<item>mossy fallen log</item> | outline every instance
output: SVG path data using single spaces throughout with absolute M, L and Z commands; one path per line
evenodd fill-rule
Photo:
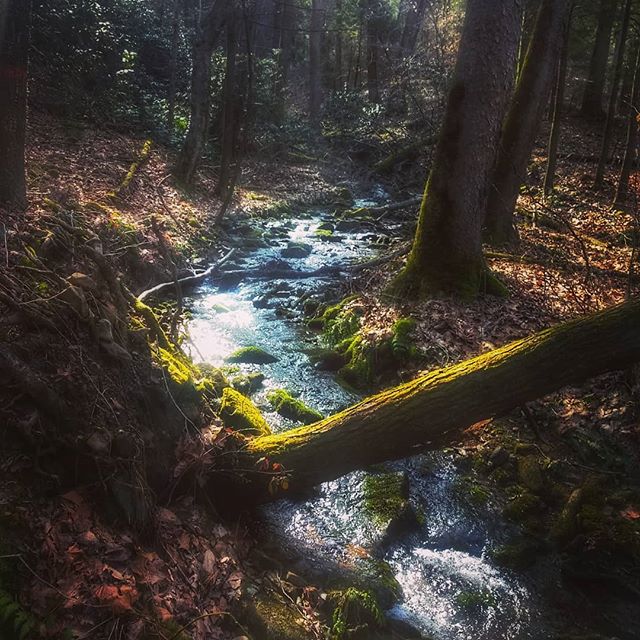
M 255 467 L 257 460 L 267 459 L 282 466 L 289 475 L 288 485 L 293 489 L 312 486 L 374 463 L 405 457 L 425 448 L 441 447 L 456 440 L 465 428 L 482 420 L 504 414 L 527 402 L 604 372 L 623 369 L 640 360 L 640 301 L 632 301 L 543 331 L 447 368 L 431 372 L 403 385 L 384 391 L 326 419 L 282 433 L 249 439 L 241 455 L 243 469 Z M 257 472 L 249 490 L 262 499 L 274 499 Z

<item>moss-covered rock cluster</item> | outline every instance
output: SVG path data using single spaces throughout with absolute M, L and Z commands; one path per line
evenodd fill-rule
M 305 424 L 311 424 L 325 418 L 322 414 L 303 403 L 302 401 L 294 397 L 284 389 L 277 389 L 267 393 L 267 399 L 279 414 L 288 419 Z
M 269 426 L 257 407 L 253 403 L 250 399 L 237 391 L 231 387 L 227 387 L 223 391 L 219 414 L 226 425 L 246 435 L 266 435 L 270 433 Z
M 246 346 L 238 349 L 226 358 L 226 362 L 231 363 L 258 364 L 256 365 L 271 364 L 277 362 L 278 358 L 267 352 L 261 348 L 256 346 Z
M 412 339 L 412 334 L 415 328 L 415 321 L 409 318 L 399 318 L 383 338 L 368 334 L 362 326 L 361 309 L 355 297 L 351 296 L 334 305 L 327 308 L 320 314 L 308 321 L 310 327 L 321 330 L 327 349 L 314 355 L 320 368 L 337 371 L 340 379 L 350 386 L 357 388 L 367 388 L 386 374 L 392 374 L 401 366 L 418 357 L 419 353 Z

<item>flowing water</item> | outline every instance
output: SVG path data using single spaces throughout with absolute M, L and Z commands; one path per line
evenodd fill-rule
M 389 469 L 403 471 L 409 479 L 411 501 L 423 524 L 381 547 L 380 535 L 363 508 L 362 484 L 365 472 L 359 471 L 321 486 L 312 499 L 294 502 L 284 499 L 264 509 L 263 518 L 273 538 L 305 558 L 308 566 L 333 562 L 341 567 L 353 562 L 354 556 L 371 553 L 389 562 L 403 590 L 403 599 L 388 612 L 391 617 L 403 620 L 426 636 L 441 640 L 533 640 L 547 637 L 535 587 L 520 575 L 492 564 L 490 550 L 505 540 L 508 534 L 497 510 L 490 504 L 473 504 L 461 487 L 461 476 L 452 453 L 437 452 L 389 464 Z M 279 357 L 276 363 L 262 366 L 240 365 L 242 371 L 260 370 L 266 377 L 263 388 L 252 397 L 276 432 L 294 425 L 274 412 L 265 398 L 270 389 L 283 387 L 326 416 L 360 399 L 337 383 L 333 375 L 316 369 L 306 353 L 318 344 L 319 337 L 307 330 L 294 312 L 308 295 L 329 301 L 339 298 L 345 286 L 334 277 L 307 279 L 225 281 L 204 284 L 186 301 L 193 317 L 189 326 L 193 359 L 219 365 L 238 347 L 256 345 Z M 268 265 L 281 267 L 284 259 L 294 269 L 311 270 L 330 265 L 342 265 L 373 258 L 380 249 L 380 232 L 368 224 L 355 225 L 324 238 L 317 234 L 318 228 L 336 222 L 329 211 L 317 211 L 293 220 L 253 220 L 243 235 L 235 235 L 239 251 L 228 268 L 234 270 Z M 312 252 L 304 258 L 282 258 L 282 251 L 291 241 L 307 243 Z M 399 236 L 399 224 L 385 223 L 386 236 Z

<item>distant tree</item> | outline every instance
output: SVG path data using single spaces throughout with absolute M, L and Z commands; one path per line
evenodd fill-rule
M 227 43 L 226 50 L 226 63 L 223 98 L 223 106 L 221 128 L 221 155 L 219 176 L 217 189 L 221 196 L 225 196 L 232 183 L 232 166 L 236 154 L 240 123 L 241 98 L 239 94 L 237 78 L 238 72 L 237 66 L 238 30 L 239 24 L 237 11 L 229 11 L 226 20 Z
M 640 106 L 640 42 L 636 41 L 635 46 L 636 54 L 635 58 L 633 82 L 630 109 L 629 107 L 628 116 L 627 132 L 624 156 L 613 204 L 616 207 L 622 207 L 626 202 L 628 197 L 629 183 L 630 176 L 637 157 L 638 133 L 638 117 Z
M 498 155 L 487 202 L 485 222 L 489 238 L 496 243 L 510 242 L 518 238 L 514 223 L 514 210 L 543 116 L 561 49 L 572 0 L 543 0 L 538 15 L 526 56 L 502 131 Z
M 405 3 L 405 10 L 399 12 L 399 20 L 403 20 L 400 26 L 401 32 L 398 49 L 398 55 L 402 57 L 410 56 L 414 53 L 420 32 L 420 30 L 423 24 L 426 12 L 433 0 L 413 0 Z
M 382 7 L 382 3 L 377 0 L 364 0 L 363 7 L 366 18 L 367 58 L 367 90 L 369 101 L 373 103 L 380 103 L 379 67 L 380 47 L 380 28 Z
M 547 154 L 548 158 L 543 187 L 543 192 L 545 196 L 550 195 L 553 191 L 555 179 L 557 160 L 557 155 L 564 101 L 568 56 L 570 28 L 567 22 L 564 38 L 564 42 L 560 59 L 557 65 L 556 82 L 553 94 L 552 111 L 552 121 Z
M 193 50 L 191 81 L 190 112 L 190 120 L 188 132 L 179 158 L 175 170 L 176 177 L 185 184 L 191 184 L 201 159 L 209 126 L 211 90 L 210 86 L 211 76 L 211 58 L 225 15 L 223 0 L 213 0 L 212 4 L 198 21 L 197 30 Z
M 26 136 L 28 59 L 30 35 L 31 0 L 3 0 L 0 4 L 0 203 L 21 208 L 26 206 L 25 144 Z
M 626 43 L 630 23 L 632 4 L 633 0 L 625 0 L 623 11 L 622 20 L 615 51 L 614 58 L 614 65 L 605 124 L 602 139 L 602 144 L 594 181 L 594 188 L 601 188 L 603 184 L 605 172 L 609 159 L 609 151 L 611 144 L 614 128 L 618 91 L 622 73 Z
M 389 290 L 400 295 L 424 295 L 436 292 L 473 296 L 484 290 L 492 290 L 497 282 L 488 272 L 482 253 L 481 232 L 490 175 L 494 163 L 501 125 L 514 78 L 516 52 L 520 25 L 518 0 L 468 0 L 464 24 L 444 120 L 431 171 L 424 193 L 414 243 L 406 265 Z
M 309 99 L 310 117 L 311 123 L 315 126 L 319 126 L 321 108 L 323 99 L 322 80 L 322 35 L 325 19 L 325 0 L 312 0 L 311 5 L 309 44 Z
M 175 120 L 175 111 L 177 80 L 177 72 L 178 46 L 180 34 L 180 18 L 181 0 L 173 0 L 172 15 L 171 47 L 169 73 L 169 83 L 167 100 L 168 104 L 167 119 L 167 129 L 170 136 L 172 132 Z
M 603 100 L 611 36 L 618 0 L 600 0 L 600 4 L 594 46 L 591 58 L 588 77 L 583 97 L 581 109 L 584 114 L 593 117 L 601 117 L 603 113 Z

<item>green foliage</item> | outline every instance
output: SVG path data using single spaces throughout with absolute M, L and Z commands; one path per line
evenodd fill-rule
M 0 636 L 5 640 L 26 640 L 31 637 L 37 626 L 37 620 L 29 612 L 25 610 L 15 598 L 9 593 L 0 588 Z
M 385 618 L 375 598 L 367 591 L 350 588 L 336 595 L 336 607 L 333 614 L 332 625 L 329 636 L 331 640 L 344 640 L 357 637 L 368 637 L 368 633 L 385 625 Z
M 310 424 L 322 420 L 324 416 L 317 411 L 309 407 L 299 400 L 290 395 L 286 390 L 281 389 L 277 389 L 268 393 L 267 398 L 277 412 L 281 415 L 292 420 L 306 424 Z
M 336 304 L 326 308 L 320 319 L 323 330 L 323 336 L 326 342 L 329 346 L 334 347 L 348 338 L 352 338 L 360 328 L 361 323 L 360 318 L 355 309 L 346 306 L 356 298 L 354 296 L 350 296 Z
M 401 362 L 406 361 L 417 355 L 417 349 L 413 343 L 411 337 L 416 325 L 415 319 L 410 318 L 400 318 L 394 324 L 392 329 L 391 346 L 392 353 L 397 360 Z

